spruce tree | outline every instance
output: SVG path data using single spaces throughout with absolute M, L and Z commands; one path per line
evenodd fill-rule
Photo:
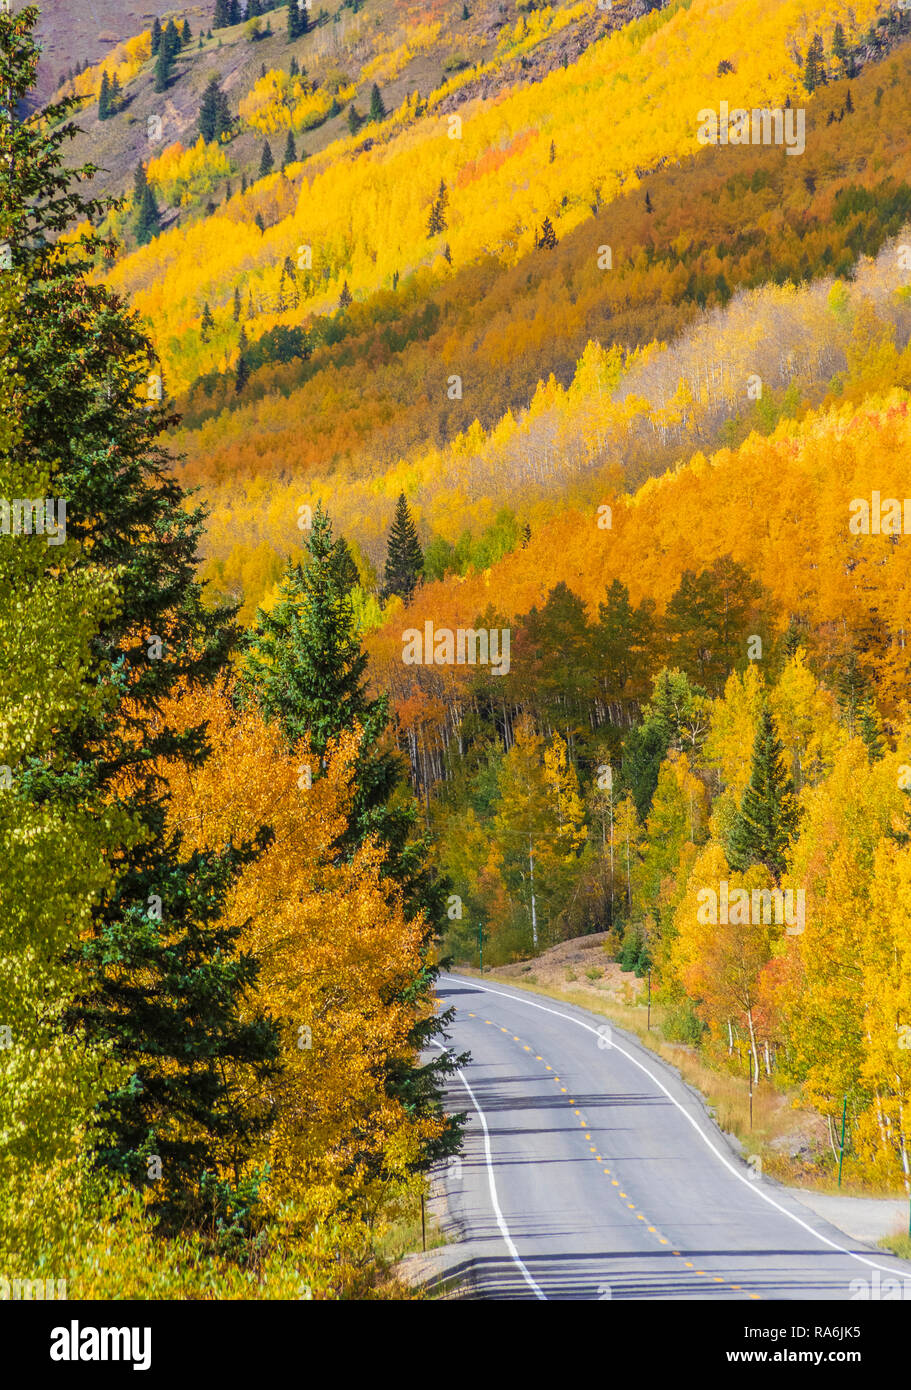
M 787 850 L 798 825 L 800 812 L 791 777 L 785 766 L 784 753 L 770 709 L 766 706 L 762 711 L 752 753 L 751 775 L 729 835 L 729 855 L 732 867 L 743 872 L 752 864 L 764 864 L 778 883 L 786 867 Z
M 102 76 L 99 93 L 98 106 L 98 119 L 102 121 L 108 119 L 111 113 L 110 104 L 110 85 L 107 71 L 103 71 Z
M 206 301 L 201 319 L 200 330 L 201 342 L 207 343 L 211 332 L 214 327 L 214 320 L 208 303 Z
M 541 232 L 537 242 L 538 247 L 545 249 L 553 249 L 557 246 L 557 241 L 554 228 L 549 218 L 545 218 L 542 223 Z
M 167 89 L 170 76 L 171 64 L 163 36 L 155 66 L 153 89 L 156 93 L 162 93 Z
M 287 17 L 286 34 L 289 42 L 296 40 L 304 31 L 304 23 L 299 5 L 297 0 L 287 0 Z
M 262 150 L 259 171 L 259 178 L 263 178 L 269 175 L 272 171 L 274 167 L 274 159 L 269 142 L 265 140 Z
M 246 355 L 248 346 L 245 331 L 241 328 L 239 339 L 239 353 L 235 370 L 235 393 L 240 394 L 249 380 L 250 370 Z
M 857 722 L 858 732 L 866 748 L 868 759 L 871 764 L 882 759 L 886 750 L 886 744 L 881 721 L 874 700 L 870 699 L 863 702 L 857 710 Z
M 374 83 L 371 89 L 370 106 L 370 119 L 373 121 L 380 121 L 384 119 L 387 114 L 378 85 Z
M 188 46 L 192 39 L 192 35 L 188 20 L 185 17 L 180 33 L 182 47 Z
M 156 57 L 159 51 L 162 35 L 162 28 L 159 17 L 155 16 L 151 31 L 151 56 Z
M 217 29 L 226 27 L 230 24 L 229 0 L 215 0 L 215 4 L 212 28 Z M 211 38 L 211 31 L 209 35 Z
M 347 280 L 345 280 L 340 293 L 339 308 L 342 312 L 350 306 L 353 301 L 351 293 L 348 286 Z
M 293 163 L 297 163 L 297 151 L 292 130 L 289 129 L 284 153 L 282 167 L 284 168 Z
M 109 1094 L 102 1108 L 105 1134 L 98 1161 L 145 1184 L 151 1154 L 164 1158 L 162 1200 L 172 1208 L 200 1200 L 203 1170 L 221 1168 L 231 1150 L 241 1163 L 256 1122 L 223 1073 L 228 1062 L 263 1078 L 271 1067 L 277 1044 L 270 1023 L 243 1002 L 256 976 L 255 964 L 237 951 L 236 930 L 218 919 L 219 906 L 240 866 L 261 847 L 256 843 L 187 855 L 167 824 L 167 794 L 158 769 L 176 761 L 198 766 L 206 756 L 204 727 L 179 730 L 162 712 L 180 686 L 206 684 L 226 669 L 234 637 L 232 609 L 205 603 L 195 568 L 204 519 L 177 484 L 164 436 L 174 421 L 165 392 L 150 394 L 150 379 L 160 381 L 160 366 L 139 322 L 96 276 L 96 258 L 108 244 L 93 232 L 57 251 L 57 236 L 73 224 L 100 222 L 110 204 L 82 196 L 80 181 L 92 171 L 66 169 L 60 150 L 76 133 L 65 101 L 23 120 L 0 122 L 0 231 L 25 282 L 17 354 L 28 387 L 21 415 L 23 460 L 49 475 L 52 495 L 68 499 L 67 532 L 90 563 L 113 577 L 119 595 L 92 644 L 110 700 L 102 710 L 89 705 L 74 732 L 60 737 L 53 762 L 36 765 L 22 791 L 36 804 L 66 803 L 76 794 L 102 798 L 119 809 L 121 840 L 109 860 L 115 880 L 96 904 L 80 948 L 85 982 L 71 1021 L 129 1067 L 129 1080 Z M 0 11 L 0 83 L 12 109 L 23 106 L 37 74 L 34 7 L 13 15 Z M 49 573 L 58 562 L 48 549 Z
M 162 46 L 169 62 L 172 62 L 179 52 L 181 47 L 181 42 L 179 32 L 173 20 L 169 19 L 162 36 Z
M 137 240 L 140 245 L 147 245 L 160 231 L 160 216 L 156 201 L 151 188 L 146 180 L 144 167 L 140 164 L 139 168 L 142 172 L 141 185 L 135 227 Z M 136 188 L 140 187 L 139 170 L 137 170 Z
M 239 322 L 241 310 L 241 299 L 239 287 L 235 287 L 233 303 L 233 318 L 234 322 Z
M 349 131 L 352 136 L 356 134 L 360 126 L 361 118 L 354 105 L 353 101 L 349 106 L 347 116 L 347 122 Z
M 112 116 L 120 109 L 122 94 L 120 81 L 118 76 L 115 71 L 111 79 L 109 101 L 109 112 Z
M 393 521 L 388 540 L 383 598 L 397 595 L 408 601 L 412 596 L 423 574 L 423 555 L 405 495 L 401 493 L 397 502 Z

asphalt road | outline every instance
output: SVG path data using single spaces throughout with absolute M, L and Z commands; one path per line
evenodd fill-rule
M 449 1109 L 469 1111 L 462 1163 L 451 1163 L 443 1178 L 450 1216 L 459 1238 L 456 1267 L 479 1299 L 817 1299 L 826 1300 L 911 1299 L 911 1266 L 840 1233 L 737 1155 L 677 1073 L 633 1039 L 587 1011 L 491 982 L 444 974 L 437 987 L 442 1004 L 458 1010 L 448 1043 L 456 1052 L 471 1051 L 472 1060 L 450 1084 Z

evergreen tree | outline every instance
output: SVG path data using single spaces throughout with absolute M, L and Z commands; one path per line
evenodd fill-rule
M 162 35 L 162 28 L 159 17 L 155 16 L 151 31 L 151 56 L 156 57 L 159 51 Z
M 306 12 L 302 10 L 299 4 L 299 0 L 287 0 L 287 38 L 289 42 L 294 41 L 306 32 Z
M 241 299 L 239 287 L 236 286 L 234 291 L 233 308 L 233 318 L 234 322 L 239 322 L 241 310 Z
M 221 90 L 218 77 L 212 76 L 203 94 L 197 124 L 199 132 L 207 143 L 217 141 L 230 130 L 231 120 L 226 94 Z
M 294 77 L 300 75 L 300 67 L 296 55 L 292 55 L 289 68 L 289 76 Z
M 220 29 L 228 26 L 230 22 L 230 11 L 229 0 L 215 0 L 215 6 L 212 27 L 214 29 Z M 211 30 L 208 36 L 211 37 Z
M 210 334 L 214 326 L 214 320 L 208 302 L 206 302 L 204 306 L 200 327 L 200 336 L 203 343 L 208 342 Z
M 136 224 L 136 231 L 137 239 L 140 245 L 146 245 L 160 233 L 160 214 L 151 187 L 144 181 Z
M 540 235 L 537 240 L 538 247 L 546 249 L 553 249 L 557 246 L 557 241 L 554 228 L 549 218 L 545 218 L 543 221 Z
M 431 203 L 428 220 L 428 236 L 431 237 L 439 234 L 448 228 L 445 216 L 445 203 L 439 194 Z M 445 193 L 445 185 L 442 186 Z
M 834 56 L 841 66 L 843 74 L 847 72 L 848 66 L 848 50 L 843 25 L 840 21 L 835 24 L 833 34 L 832 51 Z
M 181 43 L 182 47 L 187 47 L 190 43 L 192 39 L 192 35 L 188 20 L 185 17 L 180 33 Z
M 348 286 L 347 280 L 344 280 L 340 296 L 339 309 L 343 311 L 348 308 L 353 301 L 351 293 Z
M 98 117 L 101 121 L 108 119 L 111 113 L 110 102 L 110 85 L 107 71 L 103 71 L 102 75 L 98 103 Z
M 423 555 L 405 495 L 401 493 L 397 503 L 388 541 L 384 578 L 385 582 L 383 597 L 387 598 L 395 593 L 407 601 L 411 598 L 423 574 Z
M 827 84 L 823 42 L 821 35 L 815 34 L 809 46 L 804 69 L 804 86 L 809 93 L 815 91 L 818 86 Z
M 882 759 L 886 750 L 886 744 L 882 724 L 874 701 L 870 699 L 861 704 L 857 712 L 857 720 L 858 732 L 867 750 L 868 759 L 871 764 Z
M 551 163 L 555 162 L 556 156 L 555 142 L 552 140 L 550 145 L 549 154 L 549 162 Z
M 653 210 L 653 207 L 650 196 L 650 194 L 647 190 L 645 197 L 645 207 L 647 212 L 651 214 Z
M 122 93 L 120 81 L 116 71 L 111 78 L 109 100 L 109 114 L 113 115 L 120 110 L 122 98 Z
M 292 130 L 289 128 L 283 159 L 282 167 L 285 168 L 289 165 L 297 162 L 297 151 Z
M 341 593 L 347 595 L 354 586 L 359 583 L 359 576 L 357 568 L 346 541 L 341 537 L 336 541 L 332 558 L 337 586 Z
M 235 26 L 241 22 L 241 17 L 240 0 L 229 0 L 228 10 L 229 26 Z
M 370 117 L 371 121 L 380 121 L 384 119 L 387 114 L 378 85 L 374 83 L 371 89 L 370 104 Z
M 250 370 L 246 355 L 248 346 L 245 331 L 241 327 L 239 339 L 239 352 L 235 372 L 235 393 L 240 394 L 249 380 Z
M 170 77 L 171 65 L 163 35 L 155 67 L 153 90 L 157 93 L 162 93 L 167 89 Z
M 107 613 L 92 646 L 109 698 L 100 710 L 88 701 L 76 729 L 59 734 L 54 761 L 34 765 L 21 793 L 35 805 L 68 804 L 75 795 L 97 797 L 118 808 L 119 842 L 108 857 L 113 887 L 102 894 L 82 935 L 82 993 L 72 1010 L 72 1025 L 129 1067 L 129 1080 L 109 1093 L 101 1110 L 106 1134 L 97 1155 L 103 1164 L 145 1185 L 150 1154 L 163 1158 L 162 1201 L 190 1208 L 200 1200 L 204 1170 L 221 1169 L 232 1158 L 240 1167 L 256 1122 L 224 1075 L 224 1066 L 250 1067 L 248 1095 L 260 1090 L 277 1048 L 271 1025 L 243 1000 L 255 981 L 256 965 L 237 951 L 236 932 L 217 917 L 237 869 L 260 847 L 256 843 L 185 856 L 167 826 L 167 795 L 158 770 L 164 762 L 199 765 L 206 757 L 204 728 L 178 730 L 161 713 L 181 684 L 207 684 L 226 669 L 234 634 L 231 609 L 207 604 L 195 575 L 204 515 L 186 504 L 163 439 L 173 421 L 165 396 L 150 399 L 149 380 L 161 371 L 139 321 L 96 277 L 95 260 L 107 244 L 93 233 L 59 251 L 58 234 L 78 222 L 99 223 L 109 204 L 81 196 L 81 180 L 91 171 L 66 169 L 60 149 L 77 131 L 66 118 L 73 103 L 60 103 L 33 119 L 0 123 L 0 229 L 25 284 L 16 354 L 28 386 L 21 413 L 24 458 L 50 478 L 51 494 L 68 500 L 67 533 L 89 564 L 115 580 L 118 602 Z M 23 106 L 37 74 L 34 7 L 14 15 L 0 12 L 0 83 L 12 108 Z M 60 563 L 48 549 L 48 573 Z
M 752 863 L 765 865 L 778 883 L 786 867 L 787 850 L 798 825 L 800 812 L 790 774 L 786 769 L 783 750 L 770 709 L 765 707 L 761 715 L 752 753 L 751 775 L 729 835 L 729 843 L 732 867 L 744 872 Z
M 462 12 L 462 20 L 467 21 L 470 17 L 468 8 L 467 3 L 463 3 Z
M 311 775 L 318 777 L 330 742 L 344 731 L 361 730 L 349 823 L 336 845 L 339 855 L 349 857 L 372 835 L 384 851 L 383 872 L 401 891 L 409 919 L 424 911 L 427 922 L 422 953 L 426 962 L 416 977 L 402 983 L 401 998 L 412 1001 L 429 998 L 437 969 L 427 959 L 436 924 L 443 920 L 446 885 L 436 881 L 428 866 L 429 840 L 417 836 L 418 810 L 414 800 L 402 797 L 400 757 L 388 740 L 389 711 L 387 695 L 370 699 L 364 680 L 367 660 L 356 634 L 350 597 L 343 576 L 347 566 L 339 554 L 329 518 L 318 505 L 306 543 L 305 562 L 289 562 L 275 606 L 267 614 L 260 609 L 255 626 L 245 639 L 238 698 L 255 703 L 266 719 L 280 726 L 290 749 L 307 737 L 317 765 Z M 389 1067 L 384 1078 L 387 1091 L 416 1113 L 440 1114 L 440 1080 L 453 1069 L 442 1055 L 423 1065 L 405 1057 Z M 427 1147 L 415 1166 L 421 1167 L 454 1150 L 460 1126 L 458 1118 L 438 1141 Z M 449 1017 L 428 1015 L 412 1029 L 411 1042 L 416 1050 L 425 1049 Z
M 179 32 L 173 20 L 169 20 L 163 31 L 161 47 L 165 50 L 168 61 L 172 62 L 179 52 L 181 47 L 181 41 Z
M 269 142 L 265 140 L 262 150 L 259 171 L 259 179 L 263 178 L 269 175 L 272 171 L 274 167 L 274 159 Z
M 353 101 L 349 106 L 347 116 L 347 122 L 349 131 L 352 136 L 356 134 L 360 126 L 361 118 L 354 105 Z

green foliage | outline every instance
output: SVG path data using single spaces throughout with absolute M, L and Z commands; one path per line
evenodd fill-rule
M 387 555 L 385 567 L 383 597 L 388 598 L 396 594 L 408 602 L 423 576 L 424 558 L 404 492 L 398 498 L 387 545 Z
M 149 393 L 158 363 L 139 322 L 94 276 L 94 257 L 105 245 L 91 234 L 58 253 L 53 237 L 73 223 L 96 220 L 107 208 L 82 197 L 59 152 L 74 133 L 65 104 L 51 109 L 48 120 L 29 118 L 0 127 L 0 158 L 9 172 L 0 183 L 0 220 L 24 287 L 15 314 L 15 371 L 30 384 L 19 409 L 22 457 L 51 495 L 68 499 L 67 534 L 75 576 L 117 585 L 117 608 L 102 613 L 90 642 L 100 699 L 80 699 L 77 720 L 62 720 L 52 758 L 33 761 L 18 793 L 23 803 L 51 817 L 75 806 L 117 806 L 121 832 L 103 860 L 111 879 L 98 885 L 88 921 L 81 917 L 75 996 L 67 1010 L 70 1027 L 117 1062 L 120 1079 L 99 1107 L 105 1129 L 95 1151 L 108 1166 L 145 1182 L 147 1155 L 168 1152 L 174 1159 L 162 1193 L 171 1205 L 194 1202 L 201 1171 L 223 1160 L 228 1147 L 239 1169 L 254 1117 L 224 1076 L 224 1061 L 264 1068 L 274 1050 L 270 1026 L 252 1009 L 243 1025 L 238 1012 L 256 973 L 251 962 L 233 955 L 233 930 L 211 919 L 235 871 L 254 845 L 186 859 L 165 829 L 167 804 L 159 766 L 182 760 L 197 766 L 205 757 L 204 729 L 176 732 L 161 715 L 162 705 L 181 683 L 206 683 L 224 668 L 233 638 L 229 611 L 205 607 L 194 569 L 202 518 L 174 480 L 162 437 L 171 423 L 165 392 Z M 33 86 L 38 54 L 31 34 L 38 15 L 31 7 L 14 16 L 0 13 L 0 81 L 15 103 Z M 187 1009 L 198 1004 L 205 1021 L 197 1037 L 186 1029 Z M 58 572 L 55 547 L 38 551 L 49 579 Z M 70 616 L 79 653 L 77 612 Z M 104 812 L 94 812 L 102 834 Z
M 753 748 L 750 780 L 743 797 L 730 837 L 733 867 L 743 871 L 752 864 L 764 864 L 778 882 L 786 867 L 787 850 L 799 823 L 799 809 L 794 792 L 792 779 L 785 766 L 783 745 L 779 739 L 771 711 L 767 707 L 763 710 Z

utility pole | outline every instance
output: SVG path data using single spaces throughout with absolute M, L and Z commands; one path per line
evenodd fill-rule
M 844 1099 L 839 1156 L 838 1177 L 838 1187 L 841 1187 L 842 1175 L 842 1168 L 845 1136 L 846 1118 L 847 1096 L 845 1095 Z M 911 1230 L 911 1216 L 909 1216 L 909 1230 Z
M 479 922 L 478 929 L 478 943 L 479 957 L 480 973 L 483 974 L 483 924 Z
M 649 966 L 648 973 L 648 986 L 647 1009 L 647 1031 L 650 1031 L 650 1020 L 651 998 L 651 969 Z

